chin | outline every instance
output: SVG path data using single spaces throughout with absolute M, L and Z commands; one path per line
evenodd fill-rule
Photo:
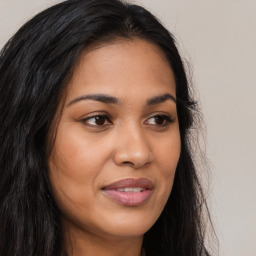
M 134 237 L 143 236 L 154 224 L 158 216 L 154 217 L 153 218 L 152 213 L 146 213 L 142 214 L 139 212 L 129 213 L 125 213 L 125 210 L 123 213 L 115 214 L 111 214 L 108 219 L 106 215 L 105 218 L 101 218 L 100 224 L 99 222 L 98 224 L 100 229 L 104 230 L 104 232 L 116 237 Z

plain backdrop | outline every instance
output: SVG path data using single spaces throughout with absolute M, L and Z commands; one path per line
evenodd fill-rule
M 210 207 L 219 239 L 221 256 L 256 256 L 256 1 L 240 0 L 139 0 L 133 1 L 146 7 L 162 20 L 169 30 L 176 36 L 182 57 L 189 61 L 193 72 L 193 80 L 200 97 L 207 131 L 206 146 L 206 153 L 209 159 L 212 179 L 212 184 L 209 191 L 211 196 Z M 50 0 L 0 0 L 0 49 L 8 39 L 25 21 L 41 10 L 60 1 Z

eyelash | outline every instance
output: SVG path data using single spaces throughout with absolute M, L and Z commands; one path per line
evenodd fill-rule
M 97 117 L 104 118 L 104 122 L 106 119 L 110 124 L 111 122 L 110 117 L 108 115 L 104 114 L 97 114 L 90 116 L 83 119 L 81 121 L 85 124 L 90 120 L 94 119 L 96 122 L 96 119 Z M 102 126 L 107 124 L 100 125 L 96 125 L 98 124 L 94 125 L 88 124 L 90 126 Z
M 96 114 L 91 116 L 90 116 L 83 119 L 81 121 L 85 124 L 92 127 L 101 127 L 109 125 L 113 124 L 112 123 L 110 119 L 112 119 L 106 114 Z M 171 116 L 164 114 L 156 114 L 146 119 L 149 120 L 153 118 L 162 118 L 164 122 L 164 124 L 149 124 L 149 125 L 161 127 L 167 127 L 169 124 L 174 122 L 174 119 L 171 118 Z M 103 122 L 102 124 L 88 124 L 88 121 L 94 119 L 94 123 L 96 123 L 97 122 L 96 118 L 101 118 L 97 121 Z M 106 119 L 109 123 L 110 124 L 105 124 Z

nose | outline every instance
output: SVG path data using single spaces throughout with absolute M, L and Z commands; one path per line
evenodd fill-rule
M 133 131 L 130 130 L 124 133 L 120 134 L 118 136 L 113 158 L 115 163 L 120 166 L 124 166 L 127 165 L 133 167 L 134 169 L 138 169 L 143 167 L 153 162 L 154 156 L 150 148 L 149 142 L 143 132 L 138 129 L 133 129 Z

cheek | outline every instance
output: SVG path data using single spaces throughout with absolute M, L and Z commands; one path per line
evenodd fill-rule
M 51 156 L 49 160 L 49 176 L 54 192 L 57 201 L 61 201 L 61 204 L 80 204 L 78 205 L 86 204 L 88 206 L 95 190 L 94 185 L 95 181 L 106 161 L 107 153 L 103 147 L 99 148 L 98 143 L 92 143 L 91 138 L 84 138 L 84 134 L 79 129 L 69 130 L 59 128 Z
M 171 136 L 165 136 L 165 138 L 161 139 L 161 142 L 157 141 L 155 141 L 154 148 L 157 164 L 159 165 L 161 170 L 163 171 L 163 175 L 168 179 L 172 177 L 174 175 L 180 155 L 181 149 L 181 144 L 179 130 L 175 129 L 176 130 L 172 131 Z
M 156 143 L 155 150 L 156 162 L 158 165 L 160 174 L 159 176 L 159 180 L 158 185 L 159 183 L 159 200 L 161 203 L 161 208 L 163 208 L 171 192 L 174 180 L 176 168 L 179 160 L 181 148 L 180 138 L 178 130 L 177 131 L 174 136 L 165 137 L 167 138 L 161 142 L 163 143 Z
M 78 182 L 81 176 L 92 176 L 96 175 L 101 168 L 107 156 L 107 152 L 103 146 L 102 148 L 102 143 L 96 143 L 95 139 L 90 136 L 84 132 L 82 127 L 77 127 L 71 124 L 62 125 L 63 129 L 59 128 L 52 154 L 52 158 L 60 170 L 66 174 L 78 179 Z M 72 125 L 72 129 L 68 127 Z

